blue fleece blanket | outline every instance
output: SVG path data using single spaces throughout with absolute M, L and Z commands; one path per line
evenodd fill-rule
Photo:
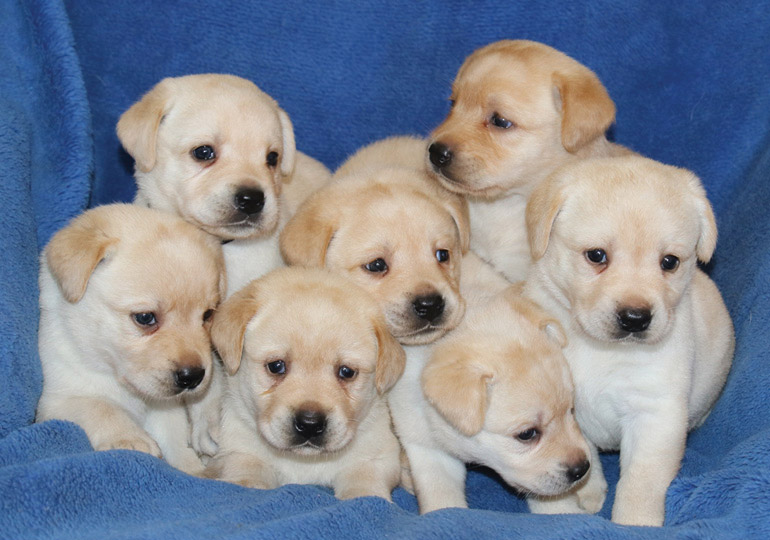
M 4 0 L 0 38 L 0 248 L 7 266 L 0 292 L 0 380 L 0 538 L 329 538 L 411 537 L 428 538 L 499 537 L 544 538 L 770 538 L 770 292 L 770 14 L 763 2 L 616 2 L 609 0 L 538 2 L 461 1 L 249 2 L 238 0 L 160 1 Z M 161 78 L 191 73 L 230 72 L 251 79 L 280 102 L 294 120 L 298 147 L 333 168 L 358 147 L 391 134 L 426 134 L 447 114 L 450 83 L 465 56 L 478 47 L 501 38 L 525 38 L 546 42 L 592 67 L 603 80 L 619 109 L 613 139 L 650 157 L 694 170 L 703 180 L 716 211 L 721 234 L 716 255 L 708 270 L 722 291 L 736 325 L 737 345 L 734 367 L 722 397 L 705 425 L 690 436 L 682 470 L 668 491 L 666 527 L 658 530 L 617 526 L 607 520 L 618 471 L 617 455 L 603 457 L 612 492 L 599 516 L 537 516 L 526 513 L 525 503 L 488 471 L 474 468 L 468 479 L 469 510 L 449 509 L 418 517 L 415 499 L 400 488 L 394 493 L 395 505 L 373 497 L 338 502 L 328 489 L 305 485 L 262 491 L 188 477 L 149 455 L 126 451 L 94 453 L 80 428 L 62 421 L 31 425 L 42 384 L 37 351 L 37 258 L 40 249 L 56 230 L 87 206 L 133 198 L 130 158 L 121 150 L 113 129 L 120 114 Z

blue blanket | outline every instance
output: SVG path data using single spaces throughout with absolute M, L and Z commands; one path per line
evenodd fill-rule
M 7 269 L 0 293 L 0 380 L 0 538 L 319 538 L 419 537 L 424 538 L 503 537 L 540 538 L 770 538 L 770 331 L 770 211 L 770 10 L 761 2 L 616 2 L 609 0 L 538 2 L 463 1 L 251 2 L 238 0 L 160 1 L 4 0 L 0 38 L 0 245 Z M 163 76 L 225 71 L 249 78 L 278 100 L 294 121 L 298 147 L 333 168 L 358 147 L 391 134 L 427 134 L 447 114 L 450 83 L 465 56 L 478 47 L 501 38 L 528 38 L 548 43 L 591 67 L 603 80 L 619 109 L 612 138 L 652 158 L 692 169 L 702 178 L 716 211 L 721 233 L 716 256 L 707 269 L 720 287 L 736 325 L 737 345 L 734 367 L 722 397 L 705 425 L 690 436 L 682 470 L 668 491 L 666 526 L 660 530 L 617 526 L 607 520 L 618 471 L 617 455 L 602 458 L 612 490 L 599 516 L 538 516 L 527 513 L 525 503 L 486 469 L 472 469 L 468 481 L 469 510 L 449 509 L 418 517 L 415 498 L 398 488 L 394 504 L 373 497 L 338 502 L 327 488 L 294 485 L 267 492 L 188 477 L 149 455 L 127 451 L 93 452 L 82 430 L 66 421 L 31 424 L 41 388 L 41 373 L 37 351 L 37 257 L 48 238 L 83 208 L 133 198 L 132 160 L 121 149 L 113 130 L 119 115 Z

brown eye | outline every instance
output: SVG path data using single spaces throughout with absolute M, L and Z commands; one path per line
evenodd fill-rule
M 216 154 L 212 146 L 207 145 L 203 145 L 193 149 L 192 154 L 195 159 L 199 161 L 210 161 L 216 158 Z
M 267 154 L 266 158 L 266 162 L 269 167 L 274 167 L 276 166 L 278 161 L 279 155 L 276 151 L 272 151 Z

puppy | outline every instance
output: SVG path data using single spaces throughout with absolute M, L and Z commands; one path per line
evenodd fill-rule
M 281 232 L 281 250 L 288 264 L 328 268 L 346 275 L 373 295 L 382 309 L 391 332 L 403 344 L 421 344 L 433 341 L 457 325 L 464 314 L 464 302 L 459 292 L 460 264 L 462 256 L 468 249 L 469 231 L 467 208 L 462 198 L 441 188 L 428 178 L 420 161 L 425 142 L 414 138 L 398 138 L 378 142 L 362 150 L 341 167 L 332 182 L 307 199 Z M 392 152 L 394 147 L 403 148 L 404 152 Z
M 636 156 L 617 158 L 596 158 L 565 166 L 534 191 L 526 211 L 534 263 L 525 293 L 555 315 L 566 329 L 569 343 L 565 351 L 576 384 L 576 408 L 579 425 L 590 442 L 602 449 L 620 449 L 621 474 L 612 511 L 612 520 L 622 524 L 663 525 L 666 490 L 678 471 L 684 451 L 687 432 L 702 423 L 722 389 L 732 361 L 734 338 L 730 317 L 715 285 L 697 266 L 697 261 L 707 262 L 715 250 L 717 231 L 712 209 L 697 177 L 690 172 Z
M 216 316 L 211 335 L 229 374 L 219 452 L 209 465 L 208 476 L 248 486 L 267 489 L 290 483 L 309 483 L 333 486 L 336 496 L 343 499 L 373 494 L 390 500 L 391 491 L 399 481 L 399 445 L 390 427 L 390 418 L 383 395 L 404 371 L 404 351 L 390 334 L 376 304 L 366 292 L 344 278 L 319 269 L 284 268 L 256 280 L 224 302 Z
M 331 178 L 328 169 L 313 159 L 296 151 L 293 128 L 288 116 L 275 101 L 249 81 L 232 75 L 204 74 L 164 79 L 122 115 L 117 125 L 117 134 L 126 151 L 134 158 L 137 187 L 136 203 L 176 214 L 222 240 L 228 278 L 228 295 L 255 278 L 282 264 L 278 243 L 278 230 L 305 197 Z
M 615 106 L 601 82 L 591 70 L 555 49 L 537 42 L 503 40 L 474 51 L 463 63 L 452 86 L 452 108 L 447 118 L 434 130 L 426 155 L 427 167 L 443 186 L 468 198 L 472 225 L 472 249 L 512 281 L 524 280 L 531 261 L 527 243 L 524 217 L 526 202 L 532 190 L 554 170 L 565 163 L 590 156 L 625 154 L 628 150 L 607 141 L 604 134 L 614 120 Z
M 37 410 L 37 421 L 64 419 L 81 425 L 96 451 L 119 448 L 139 450 L 166 459 L 171 465 L 190 473 L 202 473 L 203 464 L 188 444 L 191 433 L 184 405 L 201 397 L 210 385 L 212 367 L 209 331 L 211 318 L 225 288 L 223 260 L 219 243 L 212 237 L 173 215 L 131 205 L 115 204 L 86 211 L 53 237 L 41 256 L 39 352 L 43 370 L 43 389 Z
M 421 513 L 447 507 L 466 507 L 465 492 L 466 463 L 472 462 L 491 467 L 510 485 L 531 495 L 554 496 L 575 489 L 589 472 L 591 457 L 573 414 L 573 390 L 569 370 L 562 354 L 565 338 L 560 325 L 532 302 L 521 297 L 520 286 L 509 286 L 500 276 L 487 281 L 485 293 L 467 292 L 468 311 L 459 327 L 430 347 L 410 347 L 406 371 L 389 395 L 394 425 L 408 458 L 412 480 Z M 534 511 L 538 502 L 529 499 Z

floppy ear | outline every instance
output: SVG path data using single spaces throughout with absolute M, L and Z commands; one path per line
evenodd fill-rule
M 108 229 L 109 223 L 105 220 L 101 211 L 94 209 L 83 214 L 77 218 L 69 225 L 54 235 L 45 250 L 46 262 L 64 297 L 69 303 L 76 303 L 82 298 L 86 290 L 89 279 L 98 264 L 105 258 L 107 250 L 118 242 L 117 238 L 110 236 Z
M 532 259 L 536 261 L 543 257 L 548 247 L 552 227 L 557 215 L 563 204 L 565 198 L 562 184 L 551 177 L 537 187 L 531 195 L 526 208 L 526 221 L 528 238 Z
M 470 246 L 470 221 L 468 204 L 465 198 L 459 195 L 448 192 L 442 195 L 443 205 L 451 215 L 457 227 L 459 234 L 462 254 L 466 254 Z
M 378 355 L 375 374 L 375 385 L 380 395 L 391 389 L 402 375 L 405 367 L 406 358 L 403 348 L 399 342 L 393 337 L 386 324 L 382 316 L 378 316 L 374 322 L 374 329 L 378 344 Z
M 280 170 L 283 176 L 290 176 L 294 170 L 296 158 L 296 147 L 293 126 L 288 115 L 284 110 L 279 108 L 278 113 L 282 134 L 283 153 L 281 160 Z
M 569 152 L 574 153 L 586 144 L 604 134 L 615 119 L 615 105 L 604 87 L 596 75 L 586 68 L 577 73 L 567 74 L 555 72 L 552 77 L 554 88 L 554 98 L 557 108 L 561 113 L 562 120 L 561 127 L 561 138 L 563 147 Z
M 253 282 L 234 294 L 219 306 L 214 316 L 211 332 L 212 341 L 222 360 L 228 374 L 233 375 L 238 371 L 241 362 L 246 328 L 251 319 L 256 315 L 259 306 L 258 297 L 258 286 Z
M 422 372 L 422 389 L 426 398 L 446 420 L 465 436 L 472 436 L 480 431 L 483 427 L 488 406 L 487 386 L 493 377 L 493 373 L 473 364 L 470 358 L 463 352 L 448 351 L 444 348 L 438 348 Z M 448 356 L 436 356 L 444 354 Z
M 170 86 L 173 84 L 170 79 L 164 79 L 155 86 L 125 112 L 121 116 L 117 125 L 117 135 L 125 150 L 134 158 L 137 168 L 143 172 L 149 172 L 154 167 L 156 160 L 156 151 L 157 133 L 163 116 L 167 113 L 171 92 Z
M 712 207 L 708 199 L 705 191 L 698 177 L 689 171 L 687 171 L 689 176 L 688 181 L 688 186 L 694 197 L 699 219 L 700 233 L 698 241 L 696 245 L 696 254 L 699 260 L 705 263 L 709 262 L 715 250 L 718 236 L 717 227 Z
M 557 319 L 554 318 L 538 304 L 530 299 L 522 296 L 524 285 L 524 281 L 513 284 L 506 288 L 503 293 L 504 298 L 508 301 L 513 309 L 528 318 L 538 329 L 544 333 L 551 342 L 561 348 L 567 347 L 567 338 L 563 328 Z
M 299 265 L 311 267 L 323 267 L 325 263 L 326 253 L 335 231 L 337 229 L 340 209 L 336 199 L 337 190 L 324 188 L 309 197 L 299 208 L 295 214 L 284 227 L 280 235 L 280 247 L 283 258 L 290 265 Z

